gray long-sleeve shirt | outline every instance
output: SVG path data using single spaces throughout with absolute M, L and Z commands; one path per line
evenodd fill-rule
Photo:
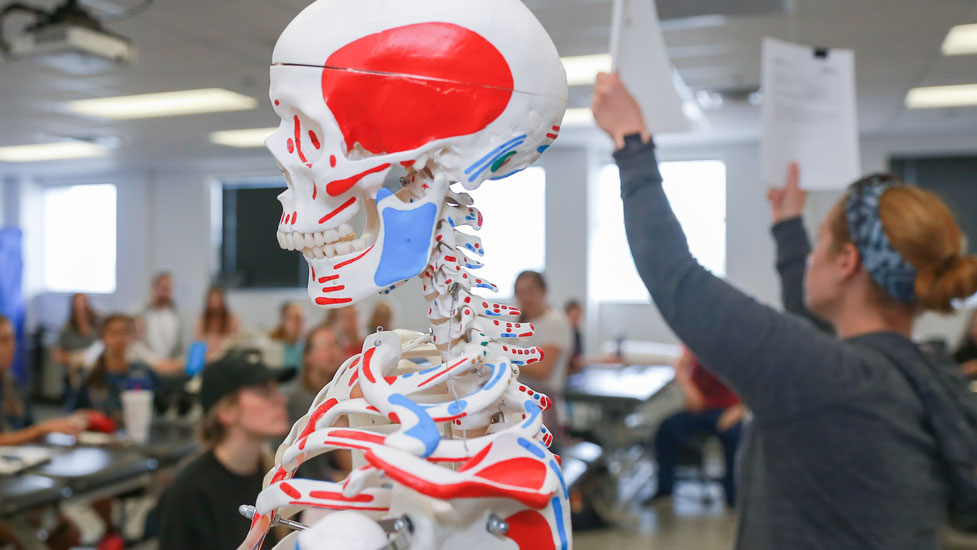
M 899 350 L 912 362 L 914 346 L 906 337 L 890 333 L 870 334 L 840 341 L 802 319 L 762 305 L 702 268 L 689 253 L 687 242 L 663 192 L 653 146 L 636 144 L 632 138 L 626 148 L 614 155 L 621 170 L 626 228 L 636 266 L 662 315 L 681 340 L 737 392 L 756 417 L 743 442 L 739 467 L 739 528 L 736 547 L 742 550 L 867 550 L 937 550 L 939 528 L 944 524 L 948 488 L 936 441 L 927 425 L 926 410 L 907 380 L 878 349 Z

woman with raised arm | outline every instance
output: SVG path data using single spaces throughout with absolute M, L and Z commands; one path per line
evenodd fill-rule
M 972 397 L 945 368 L 929 363 L 910 339 L 917 314 L 925 310 L 948 311 L 952 300 L 977 293 L 977 258 L 963 256 L 963 236 L 945 205 L 933 195 L 885 176 L 872 176 L 854 184 L 821 226 L 816 247 L 810 257 L 804 284 L 806 309 L 833 326 L 838 337 L 822 332 L 803 319 L 763 306 L 700 266 L 690 254 L 684 234 L 665 196 L 652 142 L 638 106 L 616 75 L 600 75 L 593 106 L 597 124 L 614 139 L 621 176 L 627 235 L 637 269 L 661 313 L 679 338 L 739 394 L 754 416 L 740 456 L 738 549 L 936 550 L 948 510 L 977 510 L 977 416 Z

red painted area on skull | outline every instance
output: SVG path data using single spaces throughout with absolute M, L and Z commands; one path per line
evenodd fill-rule
M 352 197 L 337 208 L 321 218 L 318 223 L 321 224 L 325 222 L 339 214 L 339 213 L 353 205 L 357 201 L 356 197 Z
M 317 150 L 321 148 L 321 146 L 320 142 L 316 133 L 311 130 L 308 132 L 310 140 L 312 144 Z
M 315 299 L 316 304 L 321 305 L 326 305 L 343 304 L 353 302 L 352 298 L 330 298 L 320 297 Z
M 334 181 L 327 184 L 326 189 L 327 193 L 332 196 L 339 196 L 353 188 L 365 176 L 383 171 L 390 167 L 389 162 L 364 171 L 351 177 L 341 180 Z
M 290 154 L 294 153 L 294 143 L 292 139 L 293 138 L 289 138 L 286 144 L 288 153 Z
M 323 97 L 335 117 L 345 139 L 347 151 L 352 151 L 357 143 L 373 154 L 389 154 L 416 149 L 431 141 L 475 133 L 485 128 L 503 113 L 512 96 L 513 76 L 503 55 L 484 37 L 464 27 L 444 22 L 428 22 L 398 27 L 361 38 L 339 49 L 328 58 L 325 65 L 349 70 L 324 69 L 322 76 Z
M 312 199 L 315 200 L 317 196 L 317 186 L 313 181 L 313 188 Z
M 551 528 L 543 515 L 533 510 L 524 510 L 505 518 L 506 523 L 510 526 L 505 536 L 517 543 L 519 550 L 555 550 L 555 545 Z
M 365 251 L 360 255 L 354 258 L 340 263 L 334 266 L 335 271 L 336 270 L 340 269 L 361 259 L 367 255 L 374 247 L 376 245 L 373 245 Z
M 301 125 L 298 115 L 293 116 L 294 133 L 295 149 L 300 159 L 303 163 L 307 163 L 308 161 L 304 154 L 302 150 L 301 143 Z
M 335 156 L 336 155 L 331 155 L 330 158 L 330 166 L 334 168 L 337 164 L 337 160 Z

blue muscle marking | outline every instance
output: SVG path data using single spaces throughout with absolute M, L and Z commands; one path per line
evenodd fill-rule
M 566 530 L 563 521 L 562 505 L 559 497 L 554 497 L 552 501 L 557 528 L 561 543 L 561 550 L 567 550 L 568 544 Z
M 499 382 L 503 376 L 506 369 L 505 363 L 502 363 L 497 366 L 493 365 L 488 365 L 494 369 L 494 375 L 490 381 L 484 386 L 483 390 L 487 390 L 491 388 Z
M 463 412 L 467 405 L 467 401 L 461 400 L 460 401 L 456 401 L 450 404 L 447 409 L 448 413 L 452 415 L 457 415 Z
M 544 145 L 537 148 L 538 153 L 542 154 L 543 153 L 551 146 L 548 145 Z
M 404 432 L 407 436 L 412 437 L 422 442 L 426 448 L 423 457 L 430 456 L 435 450 L 440 440 L 440 435 L 435 424 L 431 418 L 422 407 L 405 396 L 401 394 L 392 394 L 387 400 L 393 405 L 405 408 L 415 415 L 418 423 Z
M 410 372 L 400 376 L 399 378 L 404 379 L 409 378 L 418 373 L 415 372 Z
M 520 366 L 526 365 L 525 364 L 525 362 L 520 360 L 512 360 L 513 364 Z
M 540 399 L 540 395 L 537 393 L 533 395 L 534 399 L 538 400 Z M 544 431 L 545 433 L 545 430 Z
M 373 280 L 378 286 L 383 287 L 417 275 L 426 267 L 429 255 L 431 237 L 438 208 L 431 202 L 410 210 L 399 210 L 392 208 L 385 208 L 382 212 L 385 234 L 382 255 Z
M 480 284 L 475 285 L 480 288 L 493 289 L 493 286 L 489 284 L 484 283 L 480 283 Z
M 545 458 L 545 453 L 529 440 L 520 437 L 517 441 L 520 446 L 521 446 L 539 458 Z
M 525 142 L 523 141 L 519 141 L 504 150 L 490 161 L 479 168 L 470 176 L 469 181 L 474 182 L 485 170 L 489 169 L 494 162 L 511 151 L 517 148 Z M 491 178 L 495 180 L 500 178 Z
M 455 224 L 453 220 L 454 219 L 448 218 L 448 221 L 452 228 L 456 227 L 455 226 Z
M 439 365 L 437 366 L 431 367 L 418 372 L 420 373 L 419 374 L 425 375 L 436 371 L 442 368 L 443 367 Z
M 536 405 L 534 401 L 528 399 L 524 404 L 524 408 L 530 415 L 521 427 L 525 428 L 529 427 L 541 413 L 540 407 Z
M 550 467 L 554 472 L 557 476 L 561 484 L 564 496 L 564 498 L 568 498 L 568 490 L 563 477 L 562 472 L 558 465 L 554 459 L 550 459 L 549 464 Z
M 394 194 L 388 189 L 384 187 L 377 192 L 376 201 L 378 203 L 384 199 Z
M 514 333 L 503 333 L 499 336 L 502 337 L 508 337 L 510 338 L 518 336 Z
M 499 315 L 501 314 L 490 311 L 488 311 L 486 309 L 485 314 L 486 314 L 490 316 L 494 316 L 496 317 L 501 316 Z
M 482 164 L 491 160 L 500 152 L 507 148 L 510 148 L 516 141 L 524 140 L 527 136 L 525 134 L 512 139 L 509 141 L 498 147 L 465 170 L 466 175 L 470 173 Z

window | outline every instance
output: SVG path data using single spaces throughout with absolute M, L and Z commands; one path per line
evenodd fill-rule
M 282 213 L 281 203 L 276 199 L 286 187 L 285 179 L 278 177 L 238 182 L 224 182 L 222 186 L 221 209 L 220 283 L 232 288 L 304 288 L 308 282 L 308 266 L 302 254 L 282 249 L 277 240 L 277 232 Z
M 43 219 L 42 250 L 43 281 L 46 291 L 59 292 L 112 293 L 116 290 L 117 199 L 115 186 L 110 184 L 48 187 L 43 192 Z
M 497 299 L 512 299 L 514 279 L 523 269 L 543 271 L 545 267 L 545 170 L 540 167 L 531 167 L 502 180 L 485 182 L 471 194 L 475 200 L 475 205 L 483 215 L 484 221 L 482 230 L 474 233 L 481 238 L 486 255 L 479 260 L 486 265 L 475 273 L 500 287 Z
M 703 161 L 665 162 L 660 164 L 666 195 L 686 235 L 692 253 L 702 265 L 717 275 L 724 276 L 726 259 L 726 182 L 725 165 L 722 161 L 704 160 Z M 600 171 L 596 192 L 595 218 L 591 231 L 589 291 L 593 299 L 600 301 L 647 301 L 650 297 L 635 268 L 626 236 L 623 217 L 623 205 L 620 195 L 620 179 L 617 165 L 608 165 Z

